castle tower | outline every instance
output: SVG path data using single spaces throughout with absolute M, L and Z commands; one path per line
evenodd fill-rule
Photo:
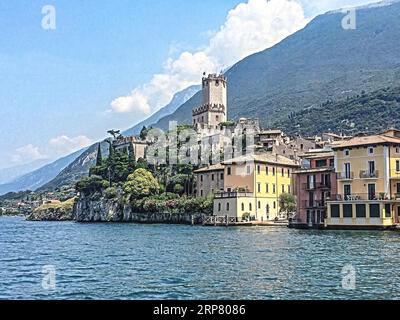
M 214 128 L 217 129 L 220 123 L 227 121 L 227 78 L 223 75 L 211 74 L 207 77 L 202 78 L 203 104 L 199 107 L 193 109 L 193 125 L 198 129 Z

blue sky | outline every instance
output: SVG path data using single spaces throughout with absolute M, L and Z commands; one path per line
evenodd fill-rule
M 163 105 L 175 91 L 193 83 L 201 75 L 201 71 L 225 67 L 248 54 L 270 46 L 296 30 L 318 13 L 348 5 L 356 5 L 369 2 L 361 0 L 298 0 L 299 4 L 295 7 L 286 0 L 274 0 L 267 5 L 265 0 L 253 0 L 251 7 L 245 0 L 202 0 L 196 1 L 174 0 L 117 0 L 111 1 L 79 0 L 16 0 L 0 2 L 0 113 L 2 129 L 0 168 L 9 167 L 43 158 L 53 159 L 66 154 L 105 136 L 105 131 L 112 128 L 127 128 L 142 120 Z M 257 19 L 265 29 L 256 40 L 263 47 L 255 47 L 253 43 L 245 41 L 247 34 L 240 34 L 234 22 L 238 17 L 243 20 L 243 25 Z M 43 5 L 53 5 L 56 10 L 56 30 L 44 30 L 41 25 Z M 272 13 L 260 13 L 260 10 L 270 11 L 275 8 L 282 21 L 278 29 L 274 29 L 264 21 L 271 18 Z

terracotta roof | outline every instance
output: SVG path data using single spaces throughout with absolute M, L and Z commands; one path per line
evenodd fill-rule
M 260 154 L 246 155 L 239 157 L 235 158 L 231 160 L 224 161 L 223 164 L 228 165 L 233 163 L 244 162 L 255 162 L 273 164 L 291 166 L 295 167 L 299 167 L 299 165 L 294 161 L 288 158 L 283 156 L 270 153 L 264 153 Z
M 216 171 L 222 171 L 224 170 L 224 166 L 221 164 L 215 164 L 217 165 L 213 165 L 202 168 L 199 169 L 194 171 L 194 173 L 202 173 Z
M 337 145 L 332 147 L 334 149 L 341 149 L 359 146 L 375 145 L 380 144 L 399 144 L 400 146 L 400 138 L 397 138 L 392 136 L 382 135 L 384 134 L 380 135 L 375 135 L 359 137 L 355 137 L 347 141 L 345 141 Z

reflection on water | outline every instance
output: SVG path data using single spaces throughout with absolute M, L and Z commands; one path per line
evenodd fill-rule
M 104 224 L 50 223 L 27 222 L 19 218 L 0 218 L 0 299 L 153 299 L 399 299 L 400 234 L 395 232 L 327 231 L 300 231 L 281 228 L 212 228 L 166 225 Z M 356 290 L 343 290 L 342 285 L 342 268 L 349 264 L 357 269 Z M 42 289 L 42 268 L 49 265 L 56 267 L 56 290 L 51 291 Z

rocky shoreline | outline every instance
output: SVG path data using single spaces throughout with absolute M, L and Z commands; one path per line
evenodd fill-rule
M 203 214 L 193 213 L 178 214 L 166 213 L 138 213 L 133 210 L 133 206 L 126 204 L 122 204 L 116 200 L 101 200 L 81 199 L 75 203 L 73 212 L 74 212 L 75 221 L 83 223 L 104 222 L 122 222 L 131 223 L 154 224 L 162 223 L 165 224 L 201 224 L 203 220 Z
M 195 224 L 202 224 L 204 214 L 194 213 L 177 214 L 169 213 L 139 213 L 135 212 L 132 205 L 128 204 L 122 204 L 121 201 L 103 199 L 94 200 L 90 198 L 82 198 L 76 200 L 72 206 L 45 206 L 37 209 L 25 218 L 29 221 L 74 221 L 80 223 L 129 223 L 152 224 L 184 224 L 188 225 Z

